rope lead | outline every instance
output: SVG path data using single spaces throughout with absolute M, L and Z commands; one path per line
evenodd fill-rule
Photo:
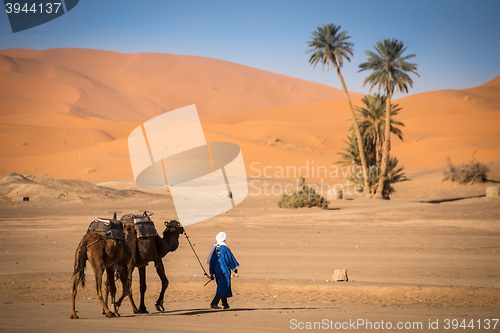
M 203 271 L 205 276 L 209 279 L 207 283 L 203 286 L 205 286 L 210 282 L 212 281 L 209 274 L 207 273 L 200 260 L 192 244 L 189 239 L 189 237 L 187 234 L 185 228 L 184 230 L 184 234 L 187 240 L 201 267 Z

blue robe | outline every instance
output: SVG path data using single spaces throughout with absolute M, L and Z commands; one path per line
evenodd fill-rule
M 210 259 L 210 264 L 209 268 L 210 274 L 215 274 L 217 285 L 216 295 L 217 293 L 223 298 L 227 298 L 232 297 L 231 284 L 231 271 L 237 268 L 239 264 L 234 257 L 232 253 L 228 247 L 223 245 L 217 245 Z

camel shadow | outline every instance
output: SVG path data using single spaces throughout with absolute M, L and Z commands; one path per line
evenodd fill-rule
M 243 308 L 232 308 L 224 310 L 220 309 L 201 308 L 197 309 L 185 309 L 167 310 L 163 312 L 158 312 L 145 314 L 141 314 L 121 315 L 121 317 L 130 318 L 140 316 L 155 316 L 164 315 L 187 316 L 200 315 L 204 314 L 221 313 L 236 313 L 241 312 L 264 311 L 269 311 L 306 310 L 326 309 L 327 308 L 304 307 L 281 307 L 273 308 L 275 307 L 259 308 Z M 331 307 L 330 309 L 340 309 L 340 307 Z

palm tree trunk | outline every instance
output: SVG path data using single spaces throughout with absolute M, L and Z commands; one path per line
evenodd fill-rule
M 362 166 L 363 172 L 365 192 L 364 195 L 368 197 L 371 192 L 369 185 L 368 178 L 367 167 L 362 139 L 361 134 L 359 127 L 348 92 L 342 75 L 336 61 L 334 61 L 334 65 L 339 77 L 350 111 L 355 131 L 358 143 L 358 148 Z
M 390 141 L 390 130 L 391 124 L 390 120 L 391 98 L 391 94 L 388 90 L 387 94 L 386 105 L 386 118 L 385 135 L 384 139 L 382 157 L 381 166 L 378 185 L 377 188 L 377 192 L 375 198 L 379 199 L 383 198 L 382 194 L 386 177 L 387 162 L 389 157 Z

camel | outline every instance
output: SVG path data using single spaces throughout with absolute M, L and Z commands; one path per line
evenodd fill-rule
M 118 309 L 122 301 L 130 292 L 131 280 L 129 281 L 128 265 L 133 255 L 125 241 L 121 241 L 104 237 L 95 232 L 88 232 L 81 240 L 76 250 L 75 255 L 74 272 L 72 282 L 72 304 L 71 319 L 78 319 L 75 309 L 75 300 L 77 293 L 78 284 L 85 288 L 85 273 L 86 261 L 89 261 L 95 275 L 96 287 L 96 294 L 103 308 L 103 311 L 106 317 L 112 317 L 119 316 Z M 107 274 L 106 285 L 111 293 L 111 297 L 114 307 L 115 313 L 110 311 L 102 296 L 102 276 L 105 270 Z M 114 278 L 115 266 L 118 267 L 123 288 L 123 293 L 119 300 L 115 302 L 116 288 Z
M 137 308 L 132 296 L 132 285 L 130 282 L 130 288 L 129 297 L 134 313 L 148 313 L 145 305 L 146 279 L 146 267 L 149 262 L 153 261 L 158 275 L 162 283 L 162 288 L 159 296 L 156 302 L 156 307 L 157 311 L 164 312 L 163 304 L 164 294 L 168 286 L 169 282 L 167 278 L 162 260 L 167 253 L 175 251 L 179 245 L 179 235 L 184 233 L 184 229 L 178 221 L 174 220 L 164 222 L 165 228 L 162 239 L 159 235 L 147 237 L 138 237 L 133 223 L 124 223 L 124 229 L 126 237 L 125 241 L 132 253 L 132 258 L 128 264 L 128 272 L 129 280 L 132 281 L 132 273 L 136 266 L 139 270 L 140 290 L 140 306 Z M 106 290 L 106 303 L 107 301 L 107 288 Z M 146 211 L 143 216 L 148 216 Z M 108 280 L 105 287 L 108 288 Z M 135 234 L 135 238 L 131 236 Z

